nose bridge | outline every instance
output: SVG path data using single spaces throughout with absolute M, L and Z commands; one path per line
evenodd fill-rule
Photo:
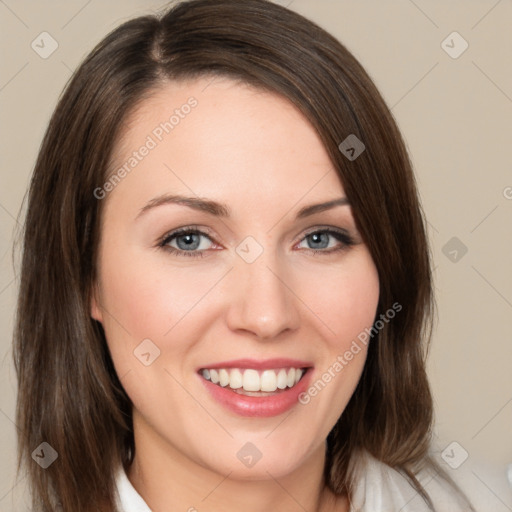
M 297 328 L 299 321 L 299 313 L 294 295 L 290 290 L 286 281 L 287 274 L 285 264 L 279 257 L 276 250 L 269 245 L 264 248 L 249 237 L 237 247 L 237 255 L 234 271 L 231 277 L 233 285 L 238 291 L 233 295 L 237 298 L 230 306 L 228 318 L 231 329 L 241 329 L 252 332 L 261 338 L 271 338 L 288 329 L 292 330 Z

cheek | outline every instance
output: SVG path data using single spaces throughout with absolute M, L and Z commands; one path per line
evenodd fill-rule
M 327 267 L 321 270 L 316 268 L 314 274 L 314 281 L 309 281 L 303 289 L 304 302 L 315 315 L 322 326 L 322 330 L 325 334 L 325 339 L 333 350 L 343 350 L 362 332 L 373 324 L 379 299 L 379 279 L 377 271 L 368 251 L 365 247 L 360 247 L 338 268 Z
M 186 322 L 188 313 L 192 311 L 196 314 L 200 311 L 204 314 L 204 304 L 202 309 L 194 307 L 214 281 L 215 276 L 194 275 L 166 265 L 165 258 L 149 258 L 136 251 L 116 251 L 114 246 L 108 246 L 101 263 L 103 322 L 107 342 L 116 371 L 125 390 L 137 409 L 145 412 L 145 416 L 150 417 L 157 411 L 161 411 L 164 403 L 175 410 L 180 410 L 188 397 L 175 384 L 172 375 L 181 380 L 179 367 L 185 362 L 195 335 L 190 328 L 190 323 Z M 176 420 L 175 416 L 168 416 L 166 412 L 158 412 L 165 417 L 165 422 L 170 425 Z M 187 335 L 182 335 L 184 326 L 188 326 Z
M 316 430 L 315 439 L 324 439 L 342 414 L 357 385 L 366 360 L 367 345 L 359 340 L 358 336 L 373 325 L 379 298 L 379 280 L 376 268 L 366 248 L 360 247 L 337 268 L 327 267 L 315 273 L 315 287 L 310 283 L 308 287 L 309 293 L 304 296 L 315 316 L 315 331 L 324 333 L 321 342 L 317 345 L 320 363 L 316 369 L 309 387 L 299 400 L 305 407 L 309 417 L 320 419 L 313 426 Z
M 104 260 L 103 271 L 104 278 L 103 287 L 104 306 L 136 341 L 147 338 L 163 341 L 167 334 L 191 312 L 216 281 L 221 272 L 203 271 L 191 272 L 166 264 L 165 255 L 154 258 L 147 258 L 132 251 L 128 257 L 113 252 Z

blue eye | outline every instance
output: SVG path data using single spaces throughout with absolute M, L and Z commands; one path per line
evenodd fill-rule
M 301 243 L 306 242 L 308 246 L 307 249 L 311 250 L 315 253 L 329 253 L 343 249 L 354 245 L 354 241 L 347 233 L 331 229 L 325 229 L 312 232 L 306 235 Z
M 188 227 L 179 229 L 167 234 L 157 245 L 174 255 L 180 256 L 197 257 L 203 257 L 209 248 L 210 250 L 214 244 L 209 235 L 196 228 Z M 350 235 L 343 230 L 335 230 L 331 228 L 326 228 L 308 233 L 301 241 L 299 247 L 316 254 L 329 254 L 346 249 L 354 244 L 354 241 Z M 307 247 L 300 247 L 305 242 L 307 243 Z
M 185 228 L 183 229 L 177 230 L 165 236 L 159 245 L 173 254 L 196 257 L 203 257 L 203 252 L 209 248 L 208 242 L 204 242 L 204 239 L 211 241 L 210 237 L 206 234 L 196 229 Z

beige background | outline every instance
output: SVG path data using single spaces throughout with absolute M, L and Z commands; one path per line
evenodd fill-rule
M 470 457 L 457 469 L 447 468 L 484 510 L 501 511 L 512 510 L 511 493 L 505 482 L 506 466 L 512 462 L 512 167 L 510 156 L 512 125 L 512 4 L 511 0 L 451 1 L 403 0 L 375 1 L 339 0 L 283 0 L 279 2 L 318 22 L 342 41 L 364 65 L 387 100 L 405 136 L 414 163 L 428 220 L 434 262 L 439 316 L 428 366 L 437 405 L 436 448 L 439 454 L 453 441 L 460 443 L 450 455 L 460 457 L 465 449 Z M 120 23 L 136 15 L 154 12 L 167 4 L 162 1 L 53 1 L 0 0 L 1 67 L 0 84 L 1 131 L 0 144 L 0 309 L 1 327 L 0 350 L 1 377 L 0 410 L 0 511 L 25 510 L 21 502 L 26 501 L 25 481 L 14 481 L 16 427 L 13 423 L 16 387 L 11 358 L 11 338 L 17 283 L 11 255 L 16 220 L 47 122 L 60 93 L 75 68 L 95 43 Z M 47 30 L 60 46 L 48 59 L 42 59 L 31 47 L 31 43 L 42 32 Z M 440 43 L 455 30 L 470 44 L 467 50 L 455 60 L 446 53 Z M 467 253 L 456 262 L 451 261 L 453 246 L 443 247 L 454 236 L 467 247 Z M 461 41 L 447 39 L 454 52 L 460 48 Z

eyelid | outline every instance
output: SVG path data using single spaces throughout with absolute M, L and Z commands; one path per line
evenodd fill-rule
M 157 243 L 159 245 L 165 243 L 168 239 L 177 237 L 182 234 L 193 233 L 208 237 L 211 241 L 217 244 L 215 237 L 212 230 L 206 227 L 201 226 L 197 225 L 189 225 L 173 229 L 168 231 L 162 236 L 158 238 Z
M 350 237 L 350 232 L 348 229 L 329 225 L 316 225 L 315 227 L 309 228 L 305 230 L 302 236 L 304 237 L 315 233 L 319 231 L 332 231 L 337 232 L 341 234 L 345 234 Z
M 357 242 L 357 236 L 351 232 L 352 231 L 346 228 L 337 227 L 329 225 L 319 225 L 303 230 L 294 244 L 294 245 L 300 242 L 305 238 L 310 235 L 320 232 L 325 232 L 337 234 L 346 238 L 346 239 L 351 241 L 351 245 L 355 245 Z

